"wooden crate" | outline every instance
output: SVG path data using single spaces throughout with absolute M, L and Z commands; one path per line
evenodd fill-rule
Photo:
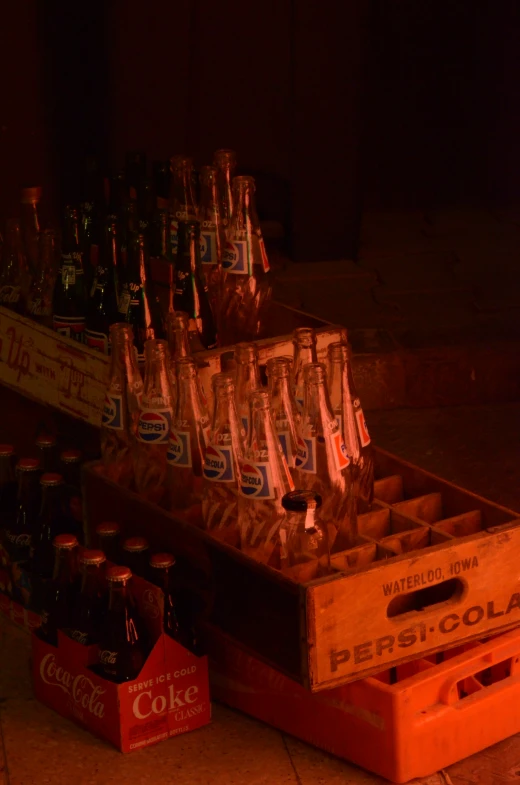
M 89 465 L 84 472 L 86 511 L 89 530 L 103 520 L 119 520 L 126 534 L 144 534 L 154 546 L 173 550 L 207 605 L 207 618 L 259 658 L 314 691 L 353 681 L 394 665 L 520 624 L 520 530 L 518 514 L 462 489 L 381 450 L 376 450 L 377 464 L 376 501 L 372 512 L 359 518 L 359 539 L 354 549 L 333 556 L 335 575 L 301 584 L 217 541 L 196 525 L 172 516 L 103 478 L 101 466 Z

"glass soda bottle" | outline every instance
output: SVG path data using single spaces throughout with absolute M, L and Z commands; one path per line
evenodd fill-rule
M 140 401 L 143 389 L 143 384 L 138 367 L 133 344 L 133 334 L 131 325 L 116 323 L 110 327 L 111 343 L 111 358 L 108 383 L 104 401 L 101 428 L 101 451 L 106 476 L 113 481 L 127 488 L 132 484 L 134 476 L 133 467 L 133 447 L 139 421 Z
M 292 385 L 295 399 L 300 411 L 303 409 L 305 384 L 304 379 L 304 367 L 311 363 L 317 363 L 317 359 L 316 336 L 315 331 L 311 328 L 302 327 L 295 330 L 293 334 L 293 341 L 294 357 L 292 377 Z
M 103 552 L 108 560 L 116 564 L 120 563 L 120 525 L 116 522 L 110 521 L 106 521 L 97 525 L 95 529 L 95 541 L 97 548 Z
M 189 325 L 189 315 L 185 312 L 179 310 L 169 314 L 166 322 L 167 336 L 170 354 L 173 363 L 180 359 L 191 356 L 191 352 L 188 329 Z
M 241 469 L 240 494 L 238 507 L 241 550 L 252 558 L 278 569 L 280 568 L 280 543 L 278 531 L 285 514 L 282 504 L 282 497 L 294 489 L 292 478 L 276 431 L 271 413 L 268 391 L 256 390 L 251 393 L 250 400 L 251 411 L 249 432 Z
M 106 555 L 100 550 L 93 550 L 89 549 L 83 551 L 79 557 L 80 577 L 80 590 L 77 595 L 67 633 L 72 639 L 83 645 L 91 645 L 98 641 L 99 634 L 108 606 L 108 595 L 105 578 Z
M 13 445 L 7 444 L 0 444 L 0 530 L 5 530 L 6 526 L 12 521 L 16 509 L 17 485 L 14 467 L 15 456 Z
M 22 282 L 27 273 L 27 265 L 23 249 L 20 222 L 16 219 L 8 219 L 6 223 L 5 238 L 2 253 L 2 268 L 0 274 L 0 305 L 20 313 L 23 311 Z
M 98 159 L 94 155 L 90 155 L 85 158 L 82 185 L 81 202 L 79 206 L 79 238 L 84 254 L 85 282 L 87 293 L 91 292 L 96 268 L 99 263 L 99 252 L 102 239 L 102 216 L 104 205 L 104 180 L 100 170 Z
M 295 468 L 298 440 L 298 432 L 301 416 L 293 394 L 291 380 L 291 372 L 292 358 L 286 357 L 275 357 L 268 360 L 266 365 L 271 405 L 271 410 L 276 431 L 282 446 L 283 451 L 290 469 Z
M 175 290 L 173 302 L 174 309 L 186 312 L 189 316 L 188 332 L 192 351 L 214 348 L 217 344 L 217 337 L 207 288 L 202 270 L 200 252 L 200 224 L 196 221 L 182 221 L 178 222 L 178 244 L 175 273 Z
M 118 250 L 117 223 L 110 219 L 105 226 L 105 232 L 95 272 L 91 295 L 88 303 L 85 334 L 85 342 L 87 346 L 108 355 L 110 351 L 110 325 L 118 321 L 118 295 L 117 291 L 118 283 Z
M 41 464 L 41 468 L 43 472 L 55 472 L 59 471 L 57 440 L 55 435 L 45 432 L 41 432 L 36 439 L 35 444 L 38 456 Z
M 311 363 L 304 367 L 305 391 L 304 402 L 294 477 L 298 488 L 317 492 L 324 501 L 317 513 L 318 519 L 327 529 L 332 553 L 353 547 L 357 534 L 356 506 L 350 464 L 342 434 L 331 408 L 326 382 L 325 366 L 320 363 Z
M 29 560 L 33 533 L 35 529 L 38 517 L 40 501 L 39 483 L 40 479 L 40 460 L 29 458 L 23 458 L 18 461 L 16 468 L 17 482 L 16 501 L 14 515 L 10 516 L 5 531 L 6 548 L 14 571 L 17 564 Z
M 233 182 L 233 213 L 227 231 L 227 241 L 222 254 L 222 301 L 220 311 L 219 331 L 222 345 L 255 339 L 260 335 L 264 327 L 272 292 L 272 286 L 269 274 L 269 266 L 255 205 L 255 182 L 253 177 L 234 177 Z
M 238 416 L 235 399 L 235 386 L 233 377 L 225 373 L 220 373 L 213 376 L 214 410 L 210 441 L 205 453 L 204 464 L 204 486 L 202 506 L 202 514 L 205 528 L 215 537 L 236 547 L 239 546 L 240 535 L 238 527 L 238 491 L 240 475 L 240 466 L 243 459 L 245 432 Z
M 146 660 L 146 652 L 140 628 L 140 623 L 130 587 L 132 572 L 127 566 L 113 566 L 106 571 L 106 578 L 109 588 L 109 605 L 99 636 L 99 669 L 103 677 L 117 683 L 121 683 L 135 679 L 139 674 Z
M 170 199 L 169 207 L 170 213 L 170 246 L 175 259 L 178 248 L 178 230 L 180 221 L 195 221 L 197 217 L 197 209 L 193 186 L 193 162 L 191 158 L 179 154 L 170 159 L 171 174 Z
M 204 454 L 209 440 L 210 420 L 199 382 L 196 363 L 190 358 L 184 358 L 176 361 L 177 389 L 177 401 L 175 415 L 169 441 L 167 455 L 170 510 L 174 511 L 186 509 L 201 502 L 203 481 Z
M 46 327 L 52 328 L 53 302 L 53 293 L 56 277 L 56 236 L 54 230 L 44 230 L 40 235 L 38 261 L 28 292 L 26 300 L 26 315 Z
M 250 406 L 249 401 L 250 395 L 253 391 L 261 388 L 260 376 L 258 362 L 258 349 L 254 344 L 242 342 L 236 345 L 234 352 L 234 357 L 236 368 L 236 385 L 235 390 L 237 410 L 242 425 L 247 436 L 249 429 L 249 424 Z
M 153 246 L 151 249 L 151 255 L 161 260 L 167 271 L 168 297 L 168 302 L 167 313 L 170 314 L 174 311 L 173 304 L 173 300 L 175 288 L 175 266 L 172 251 L 170 244 L 169 221 L 169 212 L 165 209 L 158 209 L 154 216 L 151 231 Z
M 77 556 L 78 542 L 73 535 L 65 533 L 55 537 L 53 542 L 54 554 L 54 563 L 52 579 L 45 587 L 43 605 L 41 615 L 41 626 L 38 634 L 49 643 L 57 646 L 57 630 L 61 629 L 68 633 L 70 626 L 73 621 L 73 613 L 78 591 L 78 571 Z
M 158 504 L 163 502 L 166 490 L 166 472 L 168 443 L 175 401 L 170 381 L 170 359 L 166 341 L 149 340 L 145 344 L 146 367 L 134 456 L 134 473 L 135 483 L 138 493 L 148 500 Z
M 61 335 L 78 341 L 83 342 L 84 336 L 87 296 L 84 277 L 84 261 L 83 254 L 79 240 L 78 215 L 77 210 L 72 207 L 66 207 L 65 214 L 62 241 L 62 250 L 60 264 L 55 284 L 53 302 L 53 329 Z
M 137 349 L 139 363 L 144 363 L 144 345 L 147 339 L 164 338 L 163 322 L 160 305 L 153 289 L 148 253 L 146 247 L 144 234 L 133 233 L 129 244 L 127 263 L 124 273 L 119 302 L 119 308 L 120 318 L 132 325 L 135 345 Z
M 200 220 L 201 228 L 201 262 L 208 290 L 213 314 L 216 320 L 220 303 L 221 285 L 221 265 L 222 251 L 225 241 L 225 230 L 220 213 L 217 185 L 218 170 L 212 166 L 202 166 L 200 171 L 201 185 Z
M 229 149 L 219 149 L 214 154 L 214 165 L 217 170 L 217 179 L 220 213 L 224 229 L 227 230 L 232 215 L 233 199 L 232 182 L 236 168 L 236 152 Z
M 152 161 L 152 176 L 156 198 L 156 204 L 159 209 L 164 209 L 167 205 L 170 193 L 171 178 L 170 163 L 169 161 Z
M 357 502 L 358 514 L 369 512 L 373 499 L 374 471 L 374 458 L 373 449 L 360 401 L 355 388 L 351 363 L 351 349 L 349 343 L 335 342 L 328 346 L 328 380 L 332 410 L 338 422 L 352 466 L 352 474 Z
M 282 505 L 287 514 L 280 527 L 281 555 L 281 571 L 298 582 L 307 582 L 331 573 L 329 545 L 327 531 L 317 518 L 317 512 L 321 506 L 322 502 L 320 495 L 312 491 L 296 490 L 283 497 Z
M 39 579 L 38 583 L 41 588 L 41 582 L 51 578 L 54 562 L 54 555 L 53 542 L 56 536 L 63 532 L 65 521 L 63 502 L 63 491 L 64 485 L 62 475 L 55 473 L 44 473 L 40 478 L 41 496 L 40 509 L 31 541 L 31 557 L 33 577 Z
M 121 563 L 130 568 L 133 574 L 143 578 L 147 578 L 149 555 L 149 544 L 146 538 L 137 536 L 125 539 L 122 546 L 121 555 Z
M 73 449 L 63 450 L 60 456 L 60 471 L 64 478 L 64 494 L 65 512 L 70 524 L 67 530 L 76 535 L 80 543 L 83 543 L 83 513 L 82 504 L 81 473 L 82 455 L 81 451 Z
M 184 629 L 179 620 L 179 610 L 177 606 L 173 576 L 173 572 L 175 568 L 175 559 L 171 553 L 158 553 L 151 556 L 149 563 L 150 570 L 149 571 L 150 581 L 162 590 L 164 599 L 163 620 L 164 632 L 179 643 L 186 648 L 190 648 L 192 640 L 188 630 Z
M 38 239 L 41 228 L 40 203 L 42 195 L 42 188 L 37 186 L 28 187 L 22 188 L 20 209 L 21 227 L 24 251 L 27 258 L 29 277 L 33 276 L 38 266 Z

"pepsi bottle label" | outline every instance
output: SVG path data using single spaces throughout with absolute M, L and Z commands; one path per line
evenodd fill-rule
M 240 491 L 243 496 L 251 499 L 270 500 L 275 499 L 274 486 L 271 467 L 269 462 L 251 462 L 243 465 L 241 472 Z
M 316 451 L 316 437 L 302 438 L 298 436 L 297 447 L 297 452 L 295 464 L 295 467 L 303 472 L 315 474 L 317 470 Z
M 177 254 L 178 248 L 178 220 L 172 217 L 170 221 L 170 244 L 171 250 L 174 255 Z
M 192 468 L 192 462 L 191 445 L 190 432 L 180 431 L 172 428 L 169 435 L 169 439 L 167 455 L 167 460 L 170 465 L 186 468 Z
M 108 337 L 106 334 L 87 329 L 85 331 L 85 342 L 88 347 L 98 351 L 105 354 L 109 354 L 108 347 Z
M 121 431 L 124 430 L 123 397 L 122 395 L 116 395 L 106 392 L 104 400 L 102 418 L 102 426 L 108 428 Z
M 202 264 L 218 264 L 216 233 L 215 229 L 204 229 L 201 233 L 200 248 Z
M 371 441 L 364 416 L 363 410 L 361 408 L 358 400 L 357 402 L 359 407 L 355 411 L 356 420 L 358 433 L 360 441 L 361 447 L 366 447 Z M 356 406 L 356 400 L 353 405 Z
M 231 483 L 235 481 L 235 475 L 232 448 L 210 444 L 206 449 L 203 471 L 204 477 L 210 481 Z
M 143 443 L 150 444 L 167 444 L 169 436 L 172 416 L 170 408 L 162 408 L 160 409 L 145 409 L 141 411 L 138 426 L 138 440 Z
M 85 326 L 85 317 L 64 317 L 54 314 L 53 317 L 53 330 L 63 337 L 70 338 L 79 342 L 83 342 Z
M 340 431 L 338 431 L 332 435 L 333 451 L 334 460 L 338 471 L 341 471 L 347 467 L 350 463 L 343 437 Z
M 223 270 L 229 273 L 251 275 L 251 268 L 249 248 L 247 241 L 226 242 L 222 256 L 222 266 Z

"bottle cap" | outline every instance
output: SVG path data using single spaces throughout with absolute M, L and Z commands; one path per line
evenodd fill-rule
M 115 536 L 120 533 L 120 527 L 118 523 L 110 521 L 108 522 L 103 522 L 97 525 L 95 530 L 96 534 L 104 537 L 108 537 Z
M 165 568 L 173 566 L 175 563 L 175 559 L 173 555 L 169 553 L 157 553 L 152 556 L 149 563 L 152 568 Z
M 67 549 L 71 549 L 77 546 L 78 544 L 77 538 L 71 534 L 60 534 L 55 537 L 53 543 L 54 547 L 59 548 Z
M 309 490 L 295 490 L 284 495 L 282 499 L 282 505 L 285 510 L 295 512 L 306 512 L 310 504 L 315 506 L 316 510 L 322 505 L 322 498 L 319 494 Z
M 349 355 L 349 344 L 343 340 L 338 342 L 334 342 L 329 345 L 327 350 L 328 356 L 331 360 L 347 359 Z
M 127 581 L 132 577 L 132 573 L 129 567 L 123 566 L 115 566 L 109 568 L 106 572 L 105 576 L 107 581 L 112 582 L 123 582 Z
M 290 373 L 293 363 L 293 358 L 288 356 L 279 356 L 268 359 L 266 365 L 266 373 L 268 377 L 272 376 L 277 377 L 283 377 Z
M 7 444 L 1 444 L 0 447 L 0 456 L 10 456 L 14 454 L 14 449 L 13 445 Z
M 96 564 L 101 564 L 106 561 L 106 557 L 102 550 L 89 550 L 91 549 L 83 551 L 81 555 L 79 561 L 83 564 L 87 565 Z
M 42 475 L 40 480 L 40 484 L 46 486 L 57 486 L 63 483 L 63 478 L 61 474 L 55 473 L 46 473 Z
M 79 450 L 70 449 L 72 450 L 66 450 L 62 452 L 60 456 L 60 460 L 64 463 L 69 464 L 80 463 L 82 456 L 82 452 Z
M 124 550 L 131 552 L 141 552 L 149 548 L 149 544 L 147 540 L 143 537 L 133 537 L 125 540 L 122 546 Z
M 34 471 L 39 470 L 40 466 L 40 462 L 38 459 L 28 458 L 21 458 L 18 462 L 16 468 L 19 471 Z
M 258 349 L 253 343 L 242 342 L 236 344 L 234 352 L 234 358 L 236 362 L 245 363 L 254 362 L 258 360 Z
M 45 448 L 47 447 L 51 447 L 56 445 L 56 438 L 49 434 L 44 433 L 40 434 L 36 440 L 36 446 Z
M 21 195 L 21 204 L 28 204 L 35 201 L 40 201 L 42 193 L 42 187 L 37 186 L 22 188 Z

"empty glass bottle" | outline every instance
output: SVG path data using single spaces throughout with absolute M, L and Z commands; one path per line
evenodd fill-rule
M 240 465 L 243 458 L 245 433 L 237 413 L 235 398 L 235 386 L 233 377 L 225 373 L 213 375 L 214 409 L 210 441 L 205 453 L 204 462 L 204 487 L 202 507 L 204 526 L 213 536 L 234 546 L 239 547 L 240 535 L 238 524 L 238 491 L 240 476 Z
M 294 359 L 292 377 L 292 385 L 295 399 L 298 406 L 302 411 L 304 403 L 304 391 L 305 387 L 304 378 L 304 367 L 310 363 L 317 363 L 316 335 L 314 329 L 303 327 L 295 330 L 293 334 Z
M 233 182 L 233 213 L 227 231 L 227 240 L 222 257 L 222 302 L 219 310 L 220 316 L 218 327 L 223 345 L 257 338 L 263 331 L 272 294 L 272 286 L 269 274 L 269 265 L 264 245 L 254 200 L 255 182 L 253 177 L 234 177 Z
M 146 366 L 140 413 L 134 455 L 134 473 L 135 483 L 138 493 L 148 500 L 158 504 L 163 502 L 166 491 L 166 474 L 168 443 L 175 402 L 170 377 L 170 359 L 166 340 L 150 340 L 145 343 Z
M 170 241 L 169 214 L 167 209 L 159 209 L 155 212 L 150 234 L 152 245 L 150 249 L 151 256 L 161 260 L 167 271 L 168 299 L 167 314 L 173 313 L 173 300 L 175 289 L 175 266 Z
M 352 464 L 352 476 L 354 482 L 358 513 L 369 512 L 373 497 L 374 471 L 374 458 L 373 449 L 360 401 L 355 388 L 351 364 L 351 350 L 348 343 L 336 342 L 328 346 L 328 377 L 331 405 L 343 435 L 347 452 Z
M 176 311 L 168 315 L 166 322 L 167 337 L 170 354 L 172 361 L 175 362 L 180 359 L 191 356 L 188 328 L 189 326 L 189 315 L 183 311 Z
M 243 342 L 236 345 L 234 352 L 234 358 L 236 366 L 236 380 L 235 391 L 237 410 L 242 425 L 247 436 L 249 429 L 250 403 L 249 401 L 251 393 L 255 390 L 261 388 L 261 384 L 258 363 L 258 352 L 257 347 L 253 344 Z
M 236 155 L 235 151 L 227 149 L 219 149 L 214 154 L 214 165 L 217 170 L 217 180 L 220 212 L 224 229 L 228 227 L 231 219 L 233 202 L 232 182 L 236 167 Z
M 56 236 L 54 230 L 44 230 L 39 236 L 39 251 L 35 271 L 26 297 L 26 314 L 34 320 L 47 327 L 52 328 L 53 300 L 53 292 L 57 273 Z
M 84 260 L 83 253 L 79 240 L 79 227 L 77 210 L 69 206 L 65 211 L 62 241 L 62 249 L 60 265 L 55 285 L 53 301 L 53 329 L 62 335 L 83 342 L 84 336 L 87 296 L 84 277 Z
M 299 582 L 307 582 L 331 573 L 329 547 L 327 530 L 317 518 L 317 512 L 321 506 L 322 502 L 320 495 L 312 491 L 296 490 L 285 495 L 282 500 L 282 505 L 286 512 L 280 528 L 281 554 L 281 570 L 293 579 Z
M 276 430 L 282 446 L 289 468 L 294 469 L 296 460 L 298 441 L 298 430 L 301 417 L 293 394 L 291 382 L 291 370 L 292 358 L 286 357 L 276 357 L 268 359 L 267 366 L 267 373 L 272 414 Z
M 283 495 L 295 489 L 281 445 L 276 432 L 271 412 L 268 391 L 256 390 L 250 395 L 250 427 L 241 470 L 240 494 L 238 507 L 241 550 L 252 558 L 280 569 L 280 549 L 279 528 L 285 514 L 282 504 Z
M 108 383 L 105 397 L 101 427 L 101 449 L 105 473 L 110 480 L 129 488 L 134 479 L 132 452 L 137 432 L 143 383 L 139 371 L 133 344 L 133 334 L 131 325 L 116 323 L 110 327 L 111 343 L 111 358 Z
M 357 522 L 354 489 L 349 461 L 342 434 L 331 408 L 326 382 L 325 367 L 322 363 L 311 363 L 304 367 L 305 391 L 304 402 L 294 477 L 298 488 L 318 492 L 324 501 L 317 514 L 318 519 L 328 530 L 331 552 L 348 549 L 353 546 L 357 535 Z
M 202 166 L 200 171 L 201 187 L 200 219 L 201 229 L 201 255 L 202 267 L 209 293 L 213 316 L 217 318 L 220 303 L 221 287 L 221 264 L 222 252 L 225 241 L 225 229 L 221 219 L 217 187 L 217 169 L 212 166 Z
M 171 511 L 185 509 L 201 502 L 202 495 L 204 455 L 209 439 L 210 421 L 208 412 L 201 393 L 196 363 L 190 358 L 184 358 L 176 361 L 176 370 L 178 386 L 176 411 L 170 435 L 167 458 L 168 462 L 169 498 Z
M 182 155 L 177 155 L 170 158 L 171 174 L 170 199 L 169 205 L 170 215 L 170 244 L 173 256 L 176 257 L 178 248 L 178 229 L 179 221 L 193 221 L 197 219 L 197 209 L 193 187 L 193 163 L 192 159 Z

